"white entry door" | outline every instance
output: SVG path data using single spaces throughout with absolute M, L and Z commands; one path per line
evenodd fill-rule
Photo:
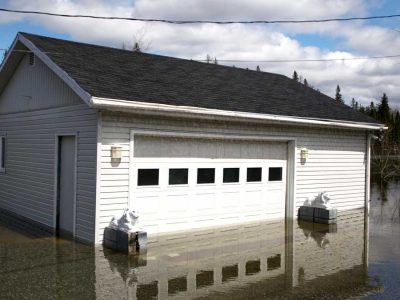
M 249 154 L 240 156 L 248 156 L 244 158 L 237 158 L 238 154 L 230 151 L 218 156 L 237 156 L 233 158 L 219 157 L 215 158 L 199 157 L 172 157 L 171 150 L 164 153 L 167 157 L 134 157 L 131 166 L 131 208 L 139 213 L 141 226 L 150 233 L 157 233 L 179 231 L 271 219 L 281 219 L 285 217 L 286 191 L 286 154 L 287 144 L 278 145 L 284 151 L 276 152 L 277 146 L 270 143 L 258 143 L 256 147 L 265 147 L 276 150 L 270 151 L 270 159 L 266 158 L 269 151 L 254 153 L 254 158 L 248 158 Z M 191 155 L 181 149 L 173 152 L 183 156 Z M 180 140 L 174 142 L 188 145 L 188 141 Z M 218 142 L 218 147 L 224 147 L 224 143 Z M 200 149 L 202 141 L 196 141 Z M 139 149 L 138 155 L 141 156 L 140 146 L 136 144 Z M 144 155 L 152 154 L 148 151 L 144 151 Z M 180 145 L 175 145 L 172 149 L 176 149 Z M 232 144 L 228 145 L 232 149 Z

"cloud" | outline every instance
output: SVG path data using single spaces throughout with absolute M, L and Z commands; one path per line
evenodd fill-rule
M 266 63 L 260 62 L 249 63 L 222 62 L 222 60 L 259 60 L 349 58 L 368 55 L 381 55 L 394 54 L 400 47 L 400 33 L 383 27 L 367 25 L 363 22 L 338 22 L 319 24 L 297 25 L 238 25 L 220 26 L 211 24 L 178 26 L 158 23 L 148 23 L 83 19 L 73 19 L 27 15 L 20 18 L 60 34 L 68 34 L 75 40 L 120 47 L 124 44 L 132 44 L 135 38 L 142 36 L 146 43 L 150 43 L 149 52 L 191 59 L 205 59 L 207 54 L 216 57 L 224 64 L 255 69 L 258 64 L 263 71 L 279 73 L 289 76 L 295 71 L 307 78 L 308 83 L 333 97 L 337 83 L 341 86 L 342 93 L 348 102 L 353 98 L 363 103 L 379 99 L 383 92 L 387 93 L 391 99 L 400 101 L 400 90 L 395 87 L 400 78 L 398 70 L 400 60 L 391 59 L 379 60 L 361 60 L 326 62 Z M 110 16 L 130 16 L 144 18 L 160 18 L 182 20 L 217 20 L 298 19 L 331 18 L 347 16 L 363 16 L 368 14 L 369 2 L 360 0 L 301 0 L 297 1 L 287 0 L 276 1 L 250 0 L 245 1 L 235 0 L 216 1 L 206 0 L 199 1 L 193 0 L 180 1 L 176 0 L 98 1 L 93 0 L 77 1 L 67 0 L 49 1 L 14 0 L 7 3 L 9 8 L 39 10 L 70 14 L 88 14 Z M 311 46 L 304 46 L 298 41 L 302 34 L 314 35 L 317 44 Z M 340 43 L 333 49 L 318 44 L 317 35 L 326 39 L 335 39 Z M 1 22 L 11 22 L 15 19 L 11 18 Z

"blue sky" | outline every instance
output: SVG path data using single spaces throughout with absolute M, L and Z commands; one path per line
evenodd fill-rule
M 0 49 L 8 48 L 19 31 L 117 47 L 121 47 L 122 43 L 131 44 L 136 40 L 141 40 L 149 52 L 194 59 L 203 59 L 208 54 L 221 60 L 226 59 L 258 60 L 287 59 L 348 58 L 362 56 L 375 56 L 400 54 L 400 33 L 392 29 L 400 29 L 400 18 L 359 22 L 350 22 L 279 26 L 246 26 L 242 25 L 224 26 L 209 25 L 199 26 L 182 26 L 159 24 L 145 24 L 137 22 L 108 21 L 81 19 L 71 19 L 26 15 L 17 15 L 0 12 Z M 184 2 L 177 0 L 138 0 L 134 1 L 120 0 L 113 1 L 97 0 L 74 1 L 70 0 L 57 1 L 0 0 L 0 7 L 23 10 L 34 10 L 76 14 L 132 16 L 145 18 L 237 20 L 272 19 L 311 19 L 400 14 L 400 6 L 396 0 L 307 0 L 300 3 L 289 0 L 274 1 L 242 0 L 188 0 Z M 314 86 L 332 97 L 337 84 L 341 86 L 344 97 L 348 103 L 353 97 L 363 104 L 379 98 L 383 92 L 387 93 L 394 104 L 400 103 L 400 92 L 396 86 L 400 75 L 397 69 L 400 60 L 356 61 L 332 63 L 304 63 L 282 64 L 245 63 L 238 66 L 254 68 L 259 64 L 262 70 L 279 73 L 290 76 L 295 69 Z

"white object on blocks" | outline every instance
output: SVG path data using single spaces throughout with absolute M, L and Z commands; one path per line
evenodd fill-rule
M 317 207 L 318 208 L 331 209 L 332 207 L 330 203 L 331 198 L 330 197 L 327 192 L 320 192 L 316 197 L 312 196 L 311 196 L 304 202 L 303 206 Z
M 139 215 L 134 211 L 128 210 L 130 209 L 126 209 L 120 217 L 116 216 L 113 217 L 109 225 L 109 227 L 119 230 L 127 232 L 134 232 L 143 230 L 138 226 L 138 221 Z

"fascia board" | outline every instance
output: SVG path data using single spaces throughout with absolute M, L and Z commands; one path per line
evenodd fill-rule
M 230 120 L 235 119 L 243 119 L 258 120 L 294 124 L 312 125 L 326 127 L 337 127 L 367 130 L 384 130 L 388 128 L 382 124 L 366 123 L 321 119 L 313 119 L 297 117 L 243 112 L 229 111 L 186 106 L 179 106 L 132 101 L 95 97 L 92 97 L 91 101 L 94 107 L 99 109 L 125 111 L 128 112 L 144 112 L 185 116 L 212 117 L 228 117 Z

